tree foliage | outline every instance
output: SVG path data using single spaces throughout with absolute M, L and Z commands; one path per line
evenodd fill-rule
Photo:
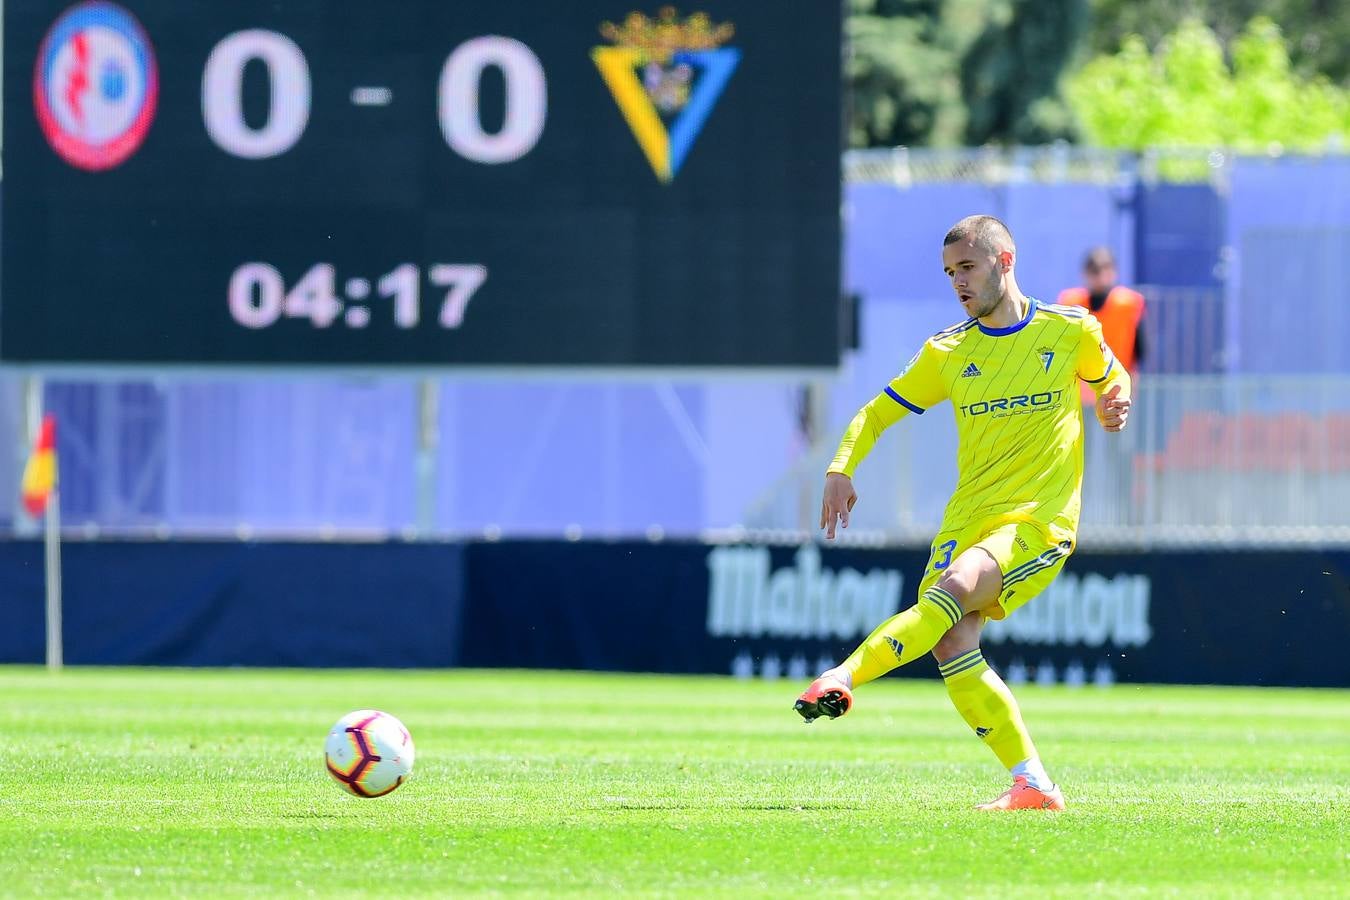
M 1126 37 L 1117 53 L 1093 59 L 1069 79 L 1068 94 L 1089 141 L 1103 146 L 1139 149 L 1149 146 L 1225 146 L 1243 150 L 1265 150 L 1273 146 L 1308 150 L 1321 149 L 1331 137 L 1350 135 L 1350 95 L 1323 76 L 1307 78 L 1295 72 L 1280 29 L 1269 18 L 1257 17 L 1231 42 L 1231 68 L 1218 35 L 1199 19 L 1186 19 L 1151 52 L 1141 36 Z
M 1061 75 L 1073 59 L 1087 19 L 1087 5 L 1079 0 L 1019 0 L 1008 5 L 1004 17 L 990 20 L 974 43 L 965 51 L 962 68 L 962 94 L 967 110 L 964 138 L 966 144 L 977 145 L 994 142 L 1037 144 L 1073 136 L 1075 123 L 1060 90 Z
M 1253 18 L 1263 15 L 1278 24 L 1287 38 L 1290 61 L 1294 70 L 1307 78 L 1320 74 L 1343 87 L 1350 87 L 1350 13 L 1344 0 L 1093 0 L 1088 56 L 1113 54 L 1122 49 L 1127 38 L 1136 34 L 1149 46 L 1156 46 L 1188 20 L 1199 20 L 1210 28 L 1224 47 L 1230 47 Z
M 853 146 L 953 146 L 1083 139 L 1109 147 L 1224 145 L 1240 149 L 1317 149 L 1335 134 L 1350 138 L 1350 19 L 1343 0 L 852 0 L 848 22 L 849 139 Z M 1068 76 L 1071 66 L 1086 59 L 1085 66 Z
M 1073 120 L 1060 89 L 1061 76 L 1072 59 L 1086 25 L 1088 0 L 853 0 L 847 27 L 850 49 L 847 75 L 850 91 L 850 143 L 856 146 L 928 145 L 951 146 L 996 142 L 1035 143 L 1072 136 Z

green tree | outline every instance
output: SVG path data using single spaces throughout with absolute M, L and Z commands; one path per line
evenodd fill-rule
M 1140 149 L 1150 146 L 1224 146 L 1242 150 L 1265 150 L 1273 145 L 1292 149 L 1317 150 L 1335 135 L 1350 135 L 1350 95 L 1321 76 L 1309 79 L 1295 73 L 1280 30 L 1271 20 L 1258 16 L 1231 44 L 1231 70 L 1218 36 L 1199 19 L 1185 20 L 1151 52 L 1141 36 L 1126 37 L 1118 53 L 1093 59 L 1070 79 L 1067 92 L 1089 141 L 1102 146 Z
M 1200 20 L 1214 32 L 1222 46 L 1230 49 L 1247 23 L 1257 16 L 1264 16 L 1277 23 L 1287 38 L 1290 61 L 1295 71 L 1309 78 L 1321 73 L 1344 88 L 1350 86 L 1350 15 L 1345 0 L 1092 0 L 1090 40 L 1087 48 L 1089 55 L 1114 54 L 1122 49 L 1127 38 L 1135 34 L 1149 46 L 1155 46 L 1189 20 Z
M 964 139 L 974 145 L 996 142 L 1038 144 L 1074 136 L 1072 114 L 1060 91 L 1061 76 L 1074 57 L 1087 21 L 1086 0 L 1016 0 L 1002 4 L 964 55 L 962 70 L 962 96 L 968 110 Z
M 935 136 L 939 142 L 953 142 L 960 136 L 961 122 L 959 82 L 956 73 L 959 40 L 941 28 L 942 0 L 853 0 L 853 10 L 845 25 L 849 48 L 846 72 L 849 89 L 849 143 L 854 146 L 887 146 L 924 143 Z
M 849 139 L 852 146 L 951 146 L 997 142 L 1038 142 L 1073 135 L 1073 121 L 1059 84 L 1086 24 L 1088 0 L 852 0 L 846 30 L 849 43 L 847 74 L 850 101 Z

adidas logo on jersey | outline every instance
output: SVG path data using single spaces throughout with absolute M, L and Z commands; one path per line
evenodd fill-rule
M 969 363 L 962 373 L 961 377 L 971 377 L 980 376 L 982 373 L 974 363 Z

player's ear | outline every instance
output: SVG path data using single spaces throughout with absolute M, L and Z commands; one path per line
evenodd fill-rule
M 997 258 L 1002 271 L 1007 272 L 1012 268 L 1014 257 L 1012 252 L 1007 250 L 1001 250 Z

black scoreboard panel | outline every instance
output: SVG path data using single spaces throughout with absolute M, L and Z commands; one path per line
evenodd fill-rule
M 77 3 L 6 0 L 4 28 L 3 268 L 0 272 L 0 362 L 125 363 L 820 367 L 838 363 L 840 256 L 840 4 L 815 0 L 710 2 L 684 7 L 589 0 L 569 3 L 313 0 L 135 0 Z

